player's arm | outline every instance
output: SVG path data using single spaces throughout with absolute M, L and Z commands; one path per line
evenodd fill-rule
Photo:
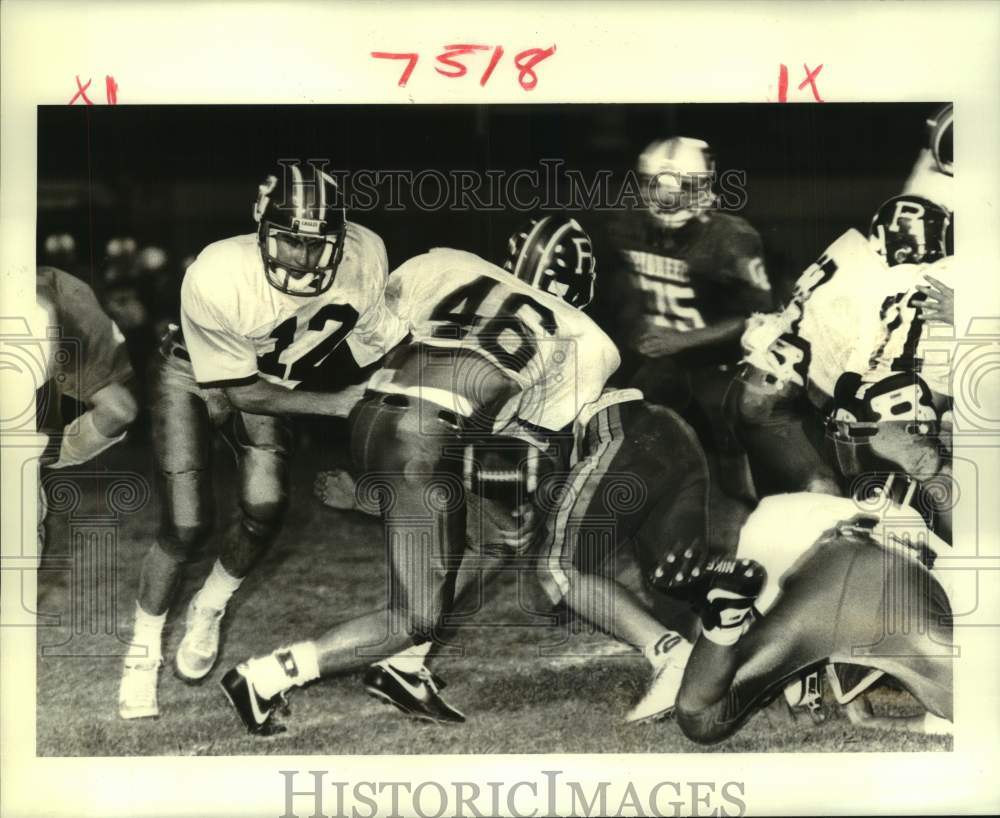
M 349 388 L 333 393 L 293 390 L 259 379 L 251 383 L 229 386 L 223 389 L 226 396 L 235 408 L 248 413 L 267 415 L 314 415 L 334 417 L 346 417 L 360 397 L 357 388 Z
M 137 403 L 128 386 L 115 382 L 101 388 L 88 399 L 89 409 L 64 428 L 58 459 L 50 468 L 60 468 L 82 464 L 119 442 L 125 437 L 129 425 L 134 421 L 138 411 Z
M 305 390 L 293 390 L 264 380 L 259 376 L 256 350 L 251 340 L 230 327 L 220 306 L 211 302 L 186 277 L 182 290 L 181 320 L 185 346 L 190 356 L 196 380 L 201 388 L 221 388 L 233 406 L 244 412 L 267 415 L 295 415 L 346 416 L 356 401 L 356 394 L 323 393 Z
M 674 354 L 690 349 L 706 347 L 737 341 L 741 337 L 746 325 L 746 319 L 742 317 L 725 319 L 713 325 L 697 329 L 683 331 L 664 327 L 652 326 L 645 326 L 635 339 L 635 349 L 647 357 L 656 358 Z

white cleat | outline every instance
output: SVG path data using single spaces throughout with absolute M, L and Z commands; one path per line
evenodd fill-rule
M 186 620 L 186 631 L 175 656 L 175 669 L 181 680 L 190 683 L 199 682 L 207 676 L 217 660 L 220 640 L 220 628 L 224 610 L 198 606 L 196 594 L 189 604 Z
M 144 659 L 138 661 L 132 660 L 125 663 L 121 680 L 119 696 L 119 714 L 122 719 L 155 718 L 159 715 L 157 692 L 158 673 L 163 661 L 159 659 Z
M 685 667 L 693 649 L 692 643 L 682 639 L 659 659 L 651 682 L 645 694 L 626 716 L 625 723 L 639 723 L 658 720 L 667 716 L 673 711 L 678 693 L 680 689 Z

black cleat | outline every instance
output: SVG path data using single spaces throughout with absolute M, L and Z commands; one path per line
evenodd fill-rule
M 753 616 L 754 605 L 763 588 L 766 577 L 766 570 L 754 560 L 734 558 L 716 558 L 708 562 L 704 567 L 705 580 L 708 584 L 704 603 L 701 608 L 701 619 L 706 630 L 742 631 L 749 618 Z
M 251 680 L 244 672 L 248 666 L 244 663 L 230 670 L 222 677 L 220 684 L 227 698 L 250 733 L 259 736 L 268 736 L 285 732 L 287 728 L 274 722 L 272 717 L 276 711 L 284 707 L 284 697 L 280 694 L 268 699 L 262 698 L 256 691 Z
M 465 716 L 442 699 L 438 691 L 445 686 L 441 680 L 424 667 L 416 673 L 403 672 L 386 662 L 379 662 L 368 667 L 363 677 L 363 683 L 368 694 L 394 706 L 406 715 L 413 718 L 445 724 L 464 723 Z

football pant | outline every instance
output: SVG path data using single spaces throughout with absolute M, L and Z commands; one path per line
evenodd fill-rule
M 289 471 L 288 462 L 292 439 L 289 422 L 283 418 L 241 412 L 231 407 L 221 390 L 202 390 L 196 385 L 189 363 L 173 354 L 154 363 L 152 416 L 154 451 L 159 473 L 162 507 L 158 543 L 162 550 L 181 562 L 193 556 L 212 532 L 214 513 L 212 454 L 214 432 L 223 429 L 238 461 L 238 498 L 241 511 L 239 527 L 231 544 L 236 567 L 248 566 L 278 533 L 288 502 Z
M 790 679 L 830 661 L 847 662 L 882 671 L 896 678 L 927 710 L 945 719 L 952 719 L 952 638 L 949 601 L 940 584 L 922 564 L 905 550 L 886 549 L 865 536 L 844 535 L 838 532 L 820 540 L 812 547 L 793 576 L 785 578 L 780 596 L 768 613 L 756 621 L 734 646 L 723 649 L 703 638 L 695 645 L 678 698 L 677 721 L 686 736 L 700 743 L 715 743 L 735 733 L 750 716 L 780 694 Z

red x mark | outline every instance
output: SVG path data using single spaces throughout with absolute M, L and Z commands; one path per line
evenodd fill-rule
M 90 78 L 85 85 L 81 86 L 79 77 L 77 74 L 76 77 L 77 91 L 71 99 L 68 104 L 71 105 L 81 96 L 87 105 L 93 105 L 92 101 L 87 96 L 85 92 L 92 82 Z
M 807 65 L 803 63 L 803 68 L 806 74 L 806 78 L 797 86 L 799 90 L 804 89 L 807 84 L 811 86 L 811 90 L 816 102 L 823 102 L 819 94 L 815 81 L 818 74 L 823 69 L 823 64 L 820 64 L 816 69 L 811 71 Z
M 803 89 L 808 85 L 811 86 L 811 90 L 814 97 L 815 101 L 820 102 L 824 101 L 820 96 L 815 80 L 819 73 L 823 67 L 822 63 L 814 70 L 810 70 L 806 64 L 802 64 L 806 77 L 798 86 L 799 91 Z M 787 102 L 788 70 L 784 64 L 779 64 L 778 102 Z

